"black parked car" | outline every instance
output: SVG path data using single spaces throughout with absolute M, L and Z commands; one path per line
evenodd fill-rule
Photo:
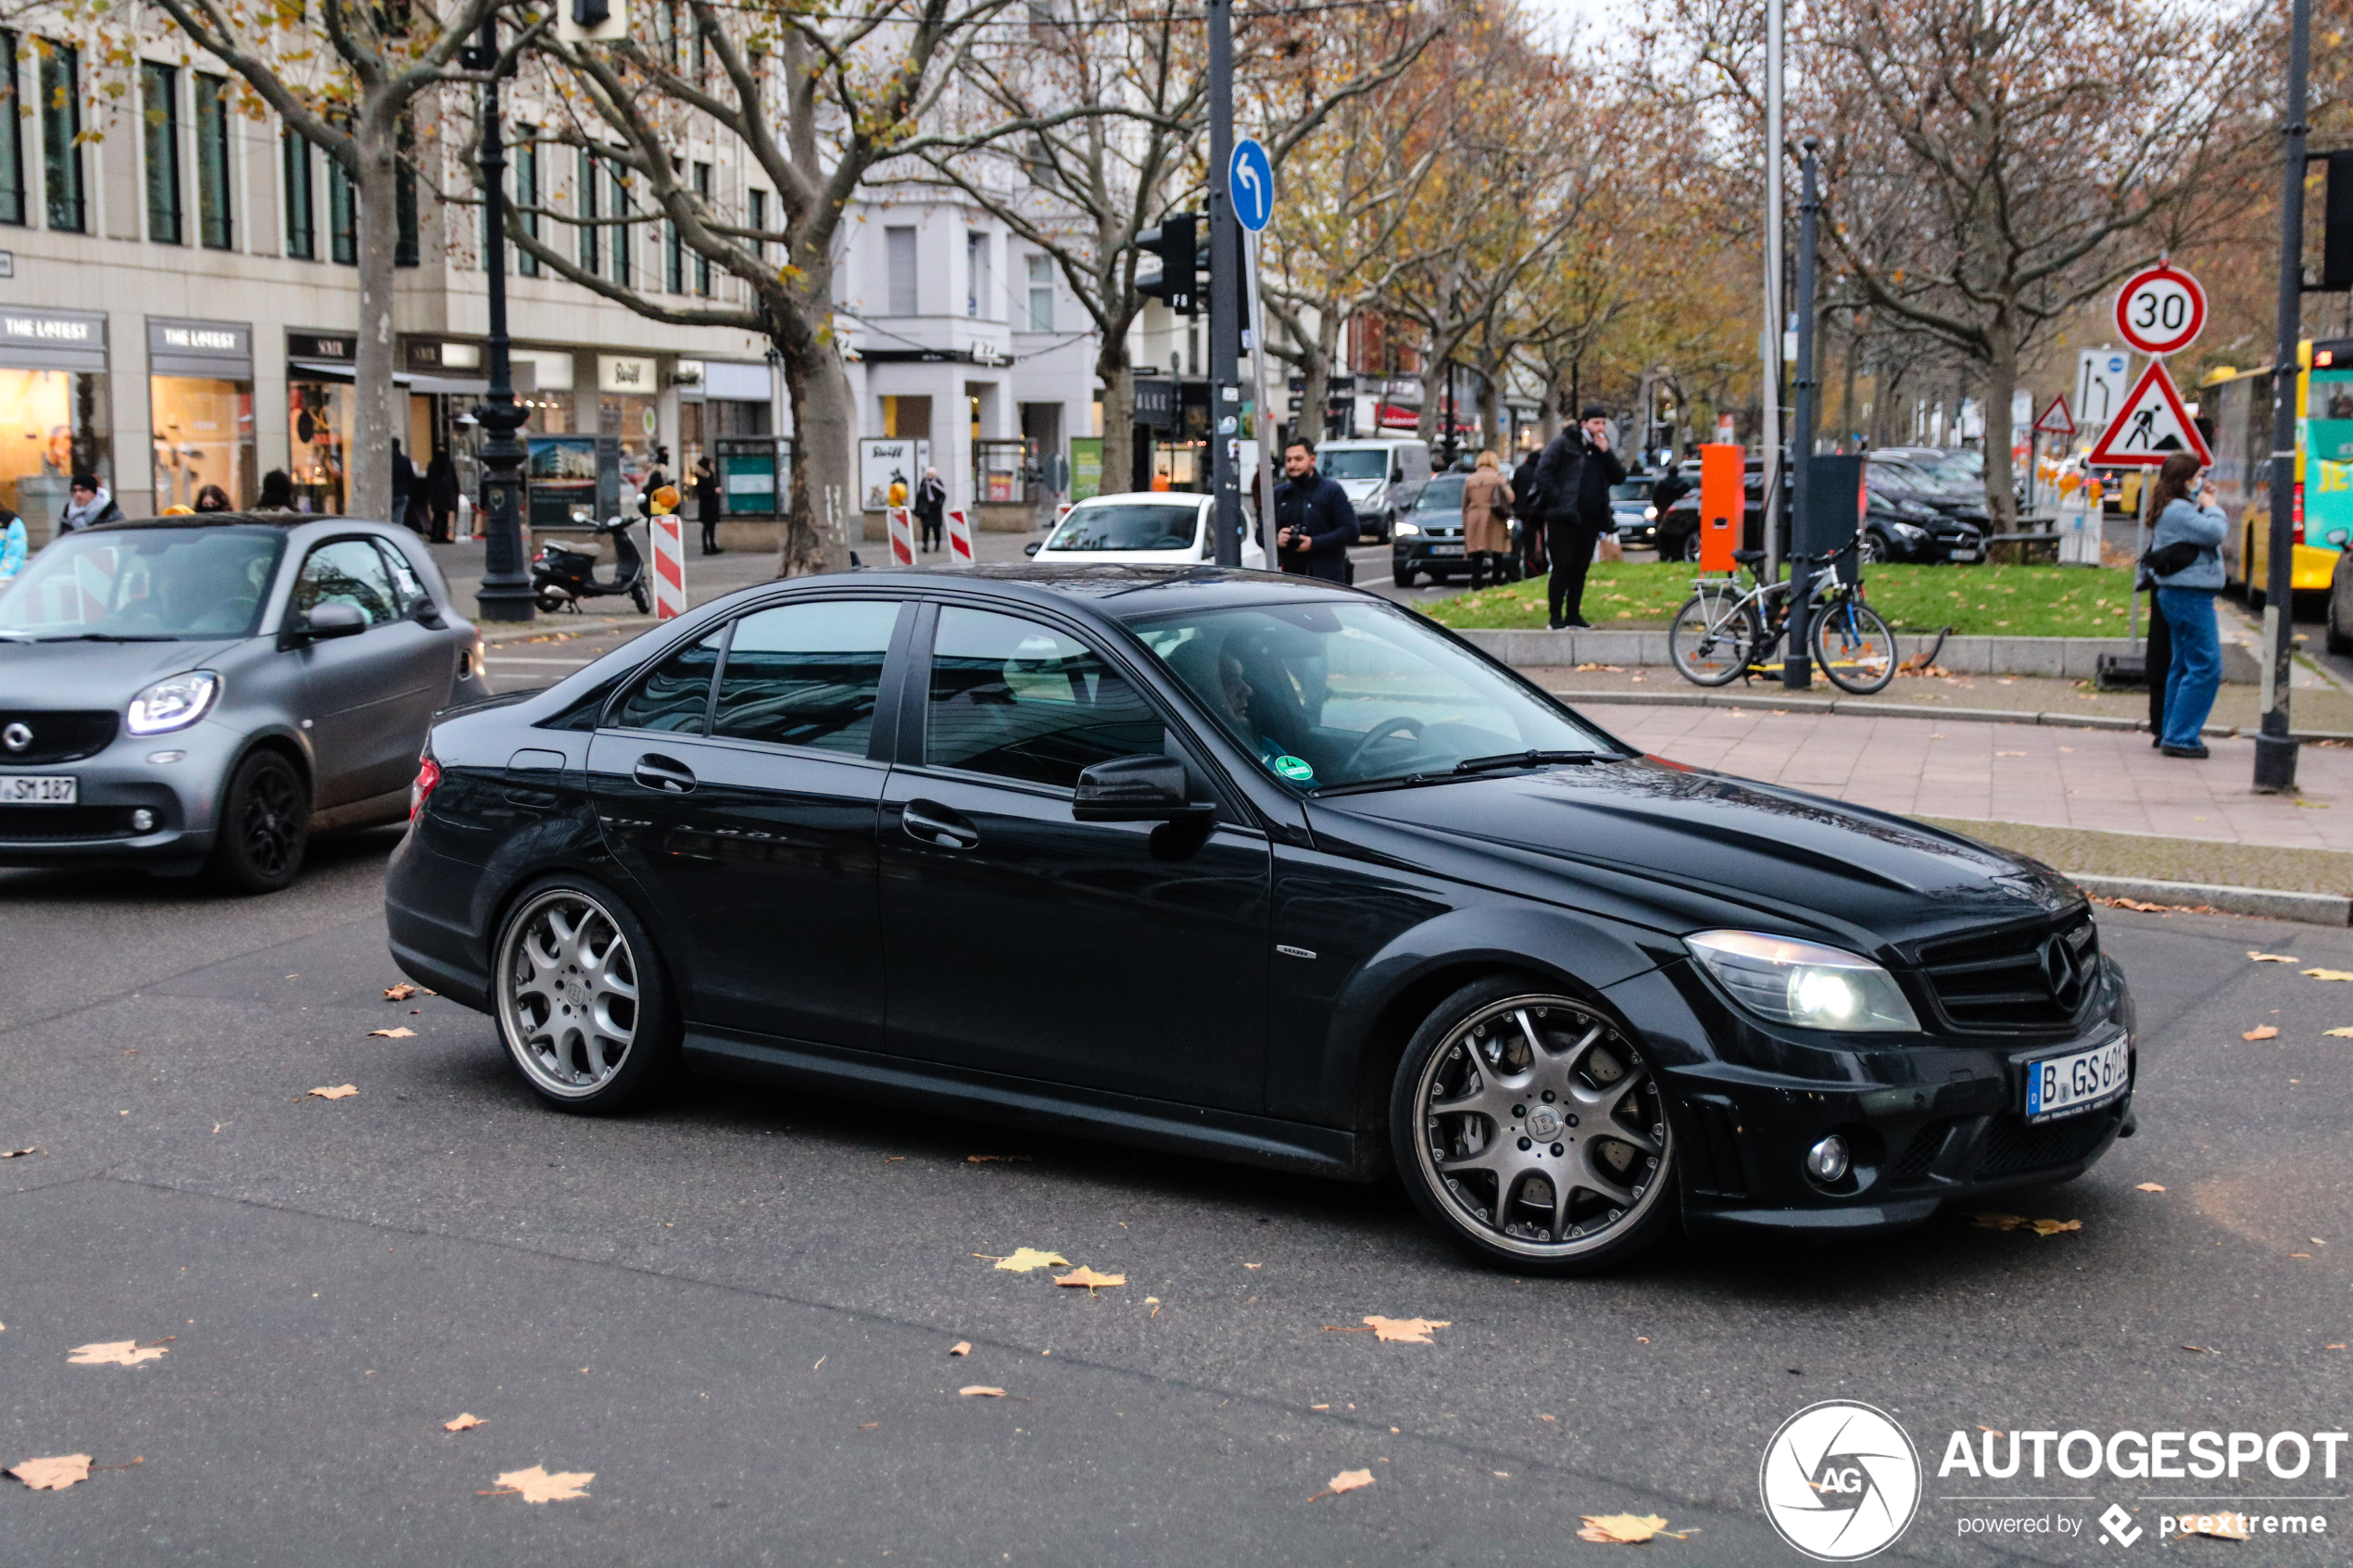
M 1894 817 L 1645 758 L 1447 633 L 1375 596 L 1302 579 L 1227 571 L 1107 566 L 875 572 L 764 584 L 709 604 L 543 691 L 479 702 L 438 722 L 386 889 L 392 951 L 408 975 L 488 1013 L 529 1087 L 554 1108 L 600 1113 L 637 1104 L 679 1067 L 1361 1181 L 1393 1170 L 1441 1233 L 1514 1273 L 1582 1273 L 1621 1261 L 1679 1222 L 1699 1233 L 1860 1237 L 1919 1223 L 1945 1205 L 2079 1175 L 2132 1126 L 2134 1014 L 2078 889 L 2039 863 Z
M 1470 572 L 1465 550 L 1462 506 L 1466 475 L 1451 471 L 1433 476 L 1419 492 L 1412 508 L 1393 525 L 1392 581 L 1399 588 L 1411 588 L 1424 576 L 1439 583 Z M 1522 525 L 1516 518 L 1511 526 L 1516 551 L 1497 568 L 1506 579 L 1517 580 L 1520 569 L 1516 546 Z

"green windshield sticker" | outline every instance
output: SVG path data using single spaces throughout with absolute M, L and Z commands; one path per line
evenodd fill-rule
M 1302 784 L 1313 784 L 1315 776 L 1312 765 L 1303 759 L 1288 754 L 1275 757 L 1271 765 L 1279 775 L 1291 782 Z

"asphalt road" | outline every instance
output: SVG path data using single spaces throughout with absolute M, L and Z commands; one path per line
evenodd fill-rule
M 2296 1506 L 2353 1530 L 2344 1481 L 1971 1483 L 1933 1474 L 1951 1431 L 2347 1430 L 2353 1286 L 2353 1044 L 2320 1033 L 2353 1022 L 2353 988 L 2301 977 L 2300 967 L 2353 968 L 2353 933 L 2212 917 L 2103 914 L 2146 1019 L 2138 1135 L 2084 1181 L 2002 1206 L 2083 1228 L 2047 1237 L 1947 1218 L 1894 1242 L 1825 1249 L 1669 1246 L 1617 1275 L 1582 1283 L 1520 1279 L 1466 1264 L 1420 1226 L 1402 1196 L 817 1098 L 697 1085 L 657 1112 L 608 1122 L 543 1110 L 502 1059 L 488 1020 L 431 997 L 386 1001 L 379 832 L 323 847 L 305 881 L 273 899 L 221 900 L 188 884 L 44 872 L 0 873 L 0 1146 L 40 1150 L 0 1162 L 0 1461 L 84 1452 L 110 1468 L 61 1493 L 0 1482 L 0 1560 L 13 1564 L 1150 1563 L 1606 1562 L 1614 1549 L 1576 1540 L 1579 1514 L 1658 1513 L 1690 1536 L 1642 1549 L 1657 1563 L 1793 1564 L 1757 1508 L 1757 1461 L 1778 1424 L 1816 1399 L 1858 1398 L 1890 1411 L 1925 1452 L 1927 1498 L 1889 1560 L 1944 1563 L 2109 1561 L 2091 1524 L 2078 1537 L 1959 1537 L 1964 1516 L 2090 1517 L 2120 1501 L 2156 1536 L 2157 1495 L 2328 1497 Z M 2267 1565 L 2344 1562 L 2334 1538 L 2176 1545 L 2165 1558 Z M 1026 1246 L 1127 1279 L 1092 1295 L 992 1264 Z M 535 1505 L 497 1492 L 498 1475 L 533 1466 L 595 1475 L 583 1499 Z M 1345 1332 L 1367 1314 L 1443 1320 L 1428 1346 Z M 166 1352 L 138 1367 L 69 1365 L 74 1347 L 129 1339 Z M 1336 1474 L 1363 1468 L 1372 1486 L 1312 1500 Z M 2089 1501 L 1956 1502 L 1990 1492 Z M 2250 963 L 2248 948 L 2297 955 L 2299 965 Z

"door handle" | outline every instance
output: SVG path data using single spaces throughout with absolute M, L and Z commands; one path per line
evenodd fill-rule
M 943 848 L 963 849 L 974 847 L 980 842 L 980 835 L 970 821 L 952 809 L 928 800 L 915 800 L 902 808 L 901 827 L 910 836 Z
M 690 769 L 672 759 L 656 754 L 647 754 L 638 759 L 632 773 L 635 782 L 647 788 L 670 793 L 686 794 L 695 788 L 698 780 Z

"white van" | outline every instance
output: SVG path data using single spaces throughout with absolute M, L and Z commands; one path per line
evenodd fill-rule
M 1395 521 L 1410 508 L 1433 470 L 1428 445 L 1416 438 L 1340 438 L 1320 444 L 1316 450 L 1319 471 L 1340 485 L 1357 512 L 1360 533 L 1386 542 L 1393 537 Z
M 1031 558 L 1041 563 L 1119 564 L 1181 564 L 1214 561 L 1211 525 L 1213 496 L 1185 492 L 1142 492 L 1097 496 L 1076 502 L 1048 538 L 1026 547 Z M 1265 570 L 1266 560 L 1260 544 L 1246 533 L 1239 558 L 1244 568 Z

